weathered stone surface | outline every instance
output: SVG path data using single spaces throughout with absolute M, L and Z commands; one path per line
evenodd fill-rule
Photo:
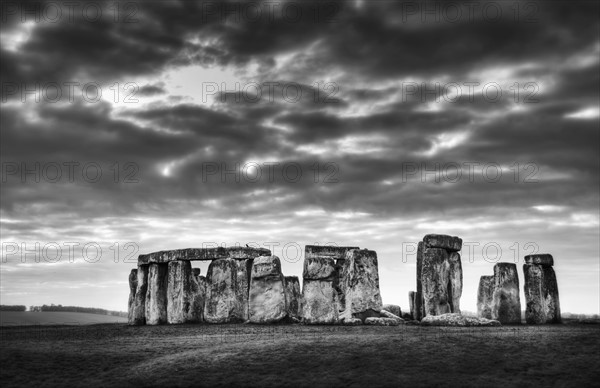
M 314 256 L 312 257 L 305 258 L 304 262 L 303 279 L 316 280 L 323 280 L 321 279 L 334 280 L 336 273 L 336 269 L 335 260 L 330 257 L 322 257 Z
M 477 310 L 478 317 L 483 318 L 492 319 L 492 306 L 494 290 L 494 276 L 481 276 L 478 289 Z
M 358 318 L 354 318 L 350 317 L 351 318 L 342 318 L 341 323 L 344 325 L 351 326 L 362 325 L 363 323 L 363 321 L 362 320 Z
M 494 285 L 492 299 L 492 319 L 500 321 L 503 324 L 517 324 L 521 323 L 521 309 L 518 274 L 516 265 L 512 263 L 497 263 L 494 267 Z
M 417 315 L 415 308 L 416 306 L 416 292 L 414 291 L 410 291 L 409 294 L 409 306 L 411 319 L 416 319 Z
M 305 245 L 305 258 L 322 257 L 330 257 L 336 260 L 345 258 L 348 251 L 356 249 L 359 249 L 359 247 L 345 247 L 331 246 L 309 245 Z
M 249 301 L 249 321 L 253 323 L 270 323 L 279 321 L 287 316 L 286 303 L 285 281 L 281 271 L 281 266 L 280 259 L 276 256 L 261 256 L 254 260 L 251 272 L 251 277 Z
M 384 309 L 383 308 L 380 312 L 380 317 L 384 318 L 388 318 L 397 320 L 398 322 L 403 323 L 404 321 L 404 319 L 399 316 L 392 313 Z
M 131 269 L 130 273 L 128 278 L 130 291 L 128 301 L 128 323 L 133 326 L 134 322 L 134 306 L 138 280 L 137 279 L 137 269 Z
M 190 311 L 190 316 L 187 317 L 186 320 L 191 322 L 197 319 L 198 322 L 204 322 L 204 312 L 206 296 L 206 292 L 207 286 L 206 277 L 198 275 L 200 274 L 199 268 L 198 271 L 193 270 L 194 275 L 192 278 L 192 296 L 191 301 L 192 307 Z
M 148 274 L 149 270 L 147 265 L 138 266 L 137 275 L 137 285 L 132 309 L 132 313 L 129 318 L 129 325 L 144 325 L 146 322 L 145 313 L 146 315 L 146 297 L 148 286 Z
M 193 268 L 192 271 L 193 271 L 193 275 L 196 277 L 200 276 L 201 272 L 200 268 Z
M 155 252 L 138 256 L 138 265 L 154 263 L 166 263 L 177 260 L 213 260 L 229 258 L 241 260 L 250 259 L 261 256 L 267 256 L 271 254 L 270 250 L 262 248 L 240 247 L 219 247 L 215 248 L 190 248 Z
M 545 267 L 552 267 L 554 264 L 554 260 L 552 255 L 548 254 L 537 254 L 533 255 L 527 255 L 524 259 L 526 264 L 534 264 L 541 265 Z
M 333 286 L 338 293 L 338 297 L 340 304 L 340 309 L 344 310 L 345 304 L 345 296 L 343 288 L 343 267 L 346 259 L 338 259 L 335 263 L 335 273 L 333 279 Z
M 236 265 L 237 269 L 236 276 L 236 297 L 238 301 L 240 318 L 244 320 L 244 321 L 249 319 L 249 302 L 250 282 L 253 263 L 253 259 L 243 259 L 241 260 L 236 260 Z
M 198 305 L 194 303 L 194 299 L 197 293 L 196 284 L 193 274 L 190 261 L 173 261 L 168 263 L 167 300 L 167 317 L 168 323 L 173 324 L 200 322 L 202 315 Z
M 533 264 L 525 264 L 523 268 L 525 276 L 525 282 L 524 287 L 526 302 L 526 323 L 531 324 L 558 323 L 562 322 L 560 311 L 559 297 L 556 276 L 552 267 L 545 267 L 541 265 Z
M 450 304 L 450 311 L 454 313 L 460 313 L 460 299 L 462 295 L 463 275 L 461 260 L 460 254 L 456 252 L 451 252 L 448 257 L 449 265 L 449 275 L 448 300 Z
M 378 262 L 376 251 L 364 250 L 353 250 L 348 252 L 344 265 L 342 278 L 343 280 L 342 288 L 345 295 L 345 306 L 343 314 L 344 317 L 358 316 L 356 315 L 372 310 L 378 313 L 382 308 L 382 300 L 379 287 Z
M 449 256 L 447 250 L 440 248 L 424 248 L 423 253 L 421 277 L 423 291 L 424 309 L 425 316 L 432 315 L 439 315 L 451 313 L 451 305 L 449 299 L 449 292 L 450 277 L 449 279 L 450 269 Z
M 237 273 L 237 265 L 235 259 L 226 258 L 224 259 L 213 260 L 209 266 L 207 274 L 207 284 L 204 317 L 205 321 L 211 323 L 222 323 L 242 321 L 240 310 L 240 305 L 236 295 Z
M 399 317 L 403 316 L 402 315 L 401 307 L 397 305 L 391 304 L 384 304 L 382 307 L 382 309 L 387 311 Z
M 423 298 L 422 277 L 422 267 L 424 244 L 422 241 L 418 243 L 417 256 L 417 289 L 414 301 L 415 305 L 415 312 L 414 319 L 419 320 L 424 316 L 424 302 Z
M 294 276 L 284 276 L 285 284 L 286 300 L 287 306 L 286 308 L 287 316 L 291 318 L 300 318 L 300 302 L 301 298 L 300 285 L 298 277 Z
M 338 295 L 333 286 L 333 282 L 329 280 L 318 280 L 304 279 L 302 293 L 302 321 L 307 324 L 333 324 L 339 322 L 339 304 Z
M 429 315 L 425 317 L 421 321 L 421 325 L 430 326 L 501 326 L 501 323 L 499 321 L 482 318 L 466 317 L 460 314 L 456 313 L 449 313 L 435 316 Z
M 149 264 L 148 280 L 148 284 L 146 296 L 146 314 L 146 324 L 151 325 L 155 325 L 167 323 L 167 290 L 168 268 L 167 264 Z
M 458 237 L 453 236 L 432 234 L 427 234 L 423 240 L 424 244 L 424 248 L 441 248 L 451 252 L 455 251 L 456 252 L 462 250 L 462 239 Z
M 386 326 L 397 326 L 401 323 L 398 320 L 390 318 L 384 318 L 370 317 L 365 319 L 364 323 L 367 325 Z

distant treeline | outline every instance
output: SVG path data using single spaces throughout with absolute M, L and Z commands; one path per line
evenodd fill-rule
M 0 305 L 0 311 L 24 311 L 26 310 L 26 306 L 22 305 Z
M 49 305 L 45 305 L 39 306 L 30 306 L 29 311 L 36 312 L 71 312 L 88 313 L 106 315 L 114 316 L 127 317 L 127 312 L 106 310 L 104 309 L 87 307 L 71 306 L 54 305 L 54 304 Z M 18 311 L 24 311 L 23 309 Z

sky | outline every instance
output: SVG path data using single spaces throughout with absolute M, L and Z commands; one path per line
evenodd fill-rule
M 356 246 L 377 251 L 382 300 L 408 309 L 408 292 L 416 289 L 416 243 L 429 233 L 456 235 L 464 240 L 462 310 L 475 311 L 479 276 L 492 275 L 495 262 L 517 263 L 524 310 L 522 257 L 535 252 L 554 255 L 562 312 L 598 314 L 600 309 L 600 233 L 599 126 L 600 44 L 599 5 L 591 1 L 483 1 L 445 3 L 402 1 L 273 1 L 244 3 L 173 1 L 112 2 L 3 2 L 1 12 L 1 59 L 0 156 L 2 164 L 0 223 L 2 250 L 0 296 L 2 304 L 61 304 L 127 310 L 128 276 L 139 254 L 178 248 L 248 245 L 270 248 L 282 261 L 283 274 L 301 276 L 305 244 Z M 208 262 L 194 262 L 205 275 Z

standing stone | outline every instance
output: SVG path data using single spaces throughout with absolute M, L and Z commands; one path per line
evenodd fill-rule
M 561 318 L 558 289 L 555 272 L 552 267 L 553 263 L 552 255 L 546 254 L 544 255 L 530 255 L 525 257 L 525 264 L 523 268 L 525 276 L 524 288 L 526 301 L 526 321 L 530 324 L 559 323 L 562 321 Z
M 448 260 L 450 265 L 449 270 L 449 285 L 448 289 L 449 295 L 448 295 L 450 306 L 450 311 L 454 313 L 461 313 L 460 308 L 460 299 L 462 295 L 463 276 L 461 260 L 460 254 L 457 252 L 450 252 Z M 456 244 L 453 246 L 456 247 Z
M 213 260 L 209 266 L 207 276 L 207 284 L 204 317 L 205 321 L 211 323 L 224 323 L 241 321 L 240 306 L 238 301 L 236 292 L 237 276 L 237 265 L 235 259 L 227 258 L 221 259 Z
M 155 325 L 167 323 L 167 290 L 168 268 L 168 264 L 149 264 L 148 285 L 146 296 L 146 324 L 151 325 Z
M 333 286 L 337 292 L 340 304 L 340 309 L 343 310 L 345 305 L 345 296 L 343 288 L 343 270 L 345 259 L 337 259 L 335 262 L 335 272 L 333 276 Z
M 191 322 L 204 322 L 204 310 L 206 291 L 206 278 L 200 275 L 200 268 L 194 268 L 193 272 L 191 288 L 191 307 L 189 315 L 186 317 L 186 321 Z
M 285 276 L 285 287 L 287 307 L 286 309 L 288 317 L 298 319 L 300 316 L 300 301 L 301 297 L 300 286 L 299 280 L 297 276 Z
M 242 320 L 246 321 L 249 317 L 249 311 L 248 311 L 250 283 L 251 274 L 253 263 L 253 259 L 245 259 L 241 260 L 236 260 L 237 271 L 236 274 L 236 295 L 239 305 L 239 315 Z
M 410 314 L 412 319 L 415 320 L 416 320 L 417 314 L 415 309 L 416 303 L 416 292 L 412 291 L 410 291 L 409 294 L 409 300 Z
M 129 275 L 129 285 L 130 291 L 128 301 L 128 322 L 131 326 L 133 323 L 135 297 L 137 289 L 137 269 L 132 269 Z
M 424 315 L 440 315 L 452 312 L 448 293 L 450 278 L 449 280 L 450 269 L 449 256 L 447 250 L 440 248 L 427 248 L 423 249 L 421 276 L 423 292 L 424 306 Z
M 139 265 L 137 271 L 137 283 L 135 295 L 132 308 L 132 313 L 129 317 L 129 325 L 142 325 L 146 324 L 146 296 L 148 288 L 148 274 L 149 270 L 148 265 Z
M 414 320 L 421 320 L 424 315 L 424 302 L 423 298 L 422 277 L 422 272 L 423 250 L 423 243 L 422 241 L 418 243 L 417 256 L 417 289 L 414 302 L 415 304 L 415 313 Z
M 503 324 L 517 324 L 521 323 L 521 307 L 519 291 L 519 282 L 516 264 L 510 263 L 499 263 L 494 266 L 494 285 L 492 299 L 492 319 L 497 320 Z
M 339 305 L 338 294 L 334 288 L 331 280 L 318 280 L 304 279 L 302 294 L 302 321 L 307 324 L 334 324 L 339 322 Z
M 494 290 L 494 276 L 481 276 L 478 289 L 477 310 L 478 317 L 488 319 L 492 319 L 492 306 Z
M 335 265 L 335 260 L 328 256 L 318 256 L 314 255 L 310 256 L 305 255 L 303 275 L 303 283 L 301 305 L 301 316 L 304 323 L 309 324 L 331 324 L 339 322 L 339 313 L 340 307 L 339 300 L 339 296 L 334 286 L 334 282 L 336 274 Z
M 199 312 L 193 306 L 195 280 L 194 280 L 190 261 L 170 261 L 168 265 L 167 306 L 167 319 L 169 324 L 177 324 L 189 322 L 200 322 Z
M 343 282 L 342 288 L 345 295 L 345 306 L 343 315 L 345 318 L 358 317 L 362 319 L 371 316 L 379 317 L 379 313 L 382 309 L 382 300 L 379 287 L 378 262 L 376 252 L 365 249 L 348 251 L 344 265 L 342 278 Z
M 251 271 L 251 276 L 249 300 L 249 321 L 255 323 L 271 323 L 279 321 L 286 317 L 287 313 L 286 299 L 286 295 L 284 283 L 285 281 L 281 269 L 280 259 L 276 256 L 262 256 L 255 259 Z

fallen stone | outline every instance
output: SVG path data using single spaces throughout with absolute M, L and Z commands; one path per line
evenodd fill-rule
M 512 263 L 497 263 L 494 267 L 494 282 L 492 300 L 492 310 L 491 319 L 497 320 L 504 324 L 521 324 L 521 309 L 519 285 L 518 274 L 516 265 Z
M 402 315 L 401 307 L 397 305 L 391 304 L 385 304 L 382 306 L 382 310 L 385 310 L 399 317 L 403 316 Z
M 429 315 L 423 318 L 420 323 L 421 325 L 430 326 L 501 326 L 501 323 L 499 321 L 482 318 L 466 317 L 460 314 L 456 313 L 449 313 L 435 316 Z
M 451 252 L 459 252 L 462 248 L 462 239 L 458 237 L 446 235 L 428 234 L 423 239 L 424 244 L 424 248 L 439 248 L 444 249 Z
M 128 323 L 133 326 L 134 317 L 133 319 L 134 313 L 134 306 L 138 280 L 137 279 L 137 269 L 131 269 L 130 273 L 128 278 L 130 291 L 128 301 Z
M 451 313 L 451 307 L 448 293 L 450 278 L 449 280 L 450 269 L 449 256 L 446 250 L 441 248 L 424 248 L 423 253 L 421 277 L 423 291 L 424 309 L 425 316 L 433 315 L 433 316 Z
M 339 322 L 339 304 L 338 295 L 333 286 L 333 282 L 329 280 L 318 280 L 304 279 L 302 293 L 302 321 L 306 324 L 334 324 Z
M 481 276 L 478 289 L 477 310 L 477 315 L 481 318 L 492 319 L 492 307 L 494 288 L 494 276 Z
M 167 264 L 149 264 L 148 281 L 148 286 L 146 296 L 146 324 L 151 325 L 167 324 L 167 288 L 168 268 Z
M 209 323 L 218 323 L 239 322 L 243 321 L 241 311 L 241 307 L 236 294 L 237 274 L 237 265 L 235 259 L 227 258 L 223 259 L 214 260 L 210 263 L 207 274 L 207 284 L 204 317 L 205 321 Z
M 382 318 L 370 317 L 366 319 L 364 323 L 367 325 L 386 326 L 397 326 L 401 323 L 398 320 L 390 318 Z
M 363 323 L 363 321 L 362 320 L 358 318 L 354 318 L 350 317 L 351 318 L 343 318 L 341 319 L 341 323 L 344 325 L 351 326 L 362 325 Z
M 298 277 L 294 276 L 285 276 L 284 279 L 285 279 L 286 305 L 286 310 L 288 318 L 296 318 L 296 319 L 300 317 L 300 302 L 301 298 L 300 285 Z
M 534 264 L 541 265 L 545 267 L 551 267 L 554 265 L 554 261 L 552 255 L 548 254 L 536 254 L 532 255 L 529 255 L 525 256 L 524 261 L 525 259 L 525 264 Z
M 253 323 L 271 323 L 280 321 L 287 316 L 286 295 L 284 283 L 285 281 L 281 271 L 281 266 L 280 259 L 276 256 L 261 256 L 254 260 L 251 273 L 250 293 L 249 300 L 249 321 Z
M 382 309 L 382 301 L 379 286 L 378 263 L 376 251 L 365 250 L 353 250 L 348 252 L 344 265 L 342 278 L 343 280 L 342 288 L 345 295 L 345 305 L 343 317 L 355 317 L 359 314 L 367 312 L 371 310 L 378 312 Z
M 325 279 L 333 281 L 336 274 L 336 267 L 334 259 L 327 257 L 308 257 L 310 258 L 305 258 L 304 262 L 303 279 L 316 280 L 323 280 Z
M 450 305 L 450 312 L 455 313 L 461 313 L 460 308 L 460 299 L 462 295 L 463 276 L 461 260 L 460 254 L 456 252 L 451 252 L 448 257 L 449 267 L 449 272 L 448 301 Z
M 383 308 L 380 312 L 380 317 L 384 318 L 388 318 L 397 320 L 399 323 L 403 323 L 404 321 L 404 319 L 384 309 Z

